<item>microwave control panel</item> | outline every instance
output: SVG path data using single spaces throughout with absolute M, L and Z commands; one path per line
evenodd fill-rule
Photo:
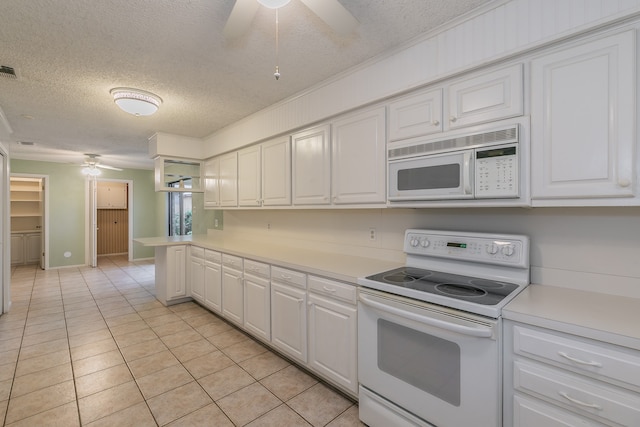
M 519 196 L 519 160 L 517 143 L 508 145 L 475 150 L 475 198 L 514 198 Z

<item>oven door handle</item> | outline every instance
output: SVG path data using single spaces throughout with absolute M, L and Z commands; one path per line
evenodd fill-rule
M 489 338 L 492 337 L 493 333 L 491 329 L 483 328 L 483 329 L 464 326 L 424 316 L 407 311 L 395 308 L 369 299 L 363 295 L 360 295 L 360 301 L 364 304 L 376 309 L 390 313 L 400 317 L 410 319 L 426 325 L 432 326 L 470 336 L 485 338 Z

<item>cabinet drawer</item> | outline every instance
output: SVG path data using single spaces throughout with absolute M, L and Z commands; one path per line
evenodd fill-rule
M 594 421 L 588 420 L 571 413 L 562 409 L 538 400 L 526 398 L 525 396 L 514 395 L 513 427 L 566 427 L 570 426 L 577 427 L 597 427 L 603 425 Z
M 245 258 L 244 263 L 244 272 L 247 274 L 251 274 L 257 276 L 268 278 L 270 272 L 269 265 L 251 260 L 246 260 Z
M 222 262 L 225 266 L 237 269 L 242 269 L 243 264 L 242 262 L 242 258 L 226 254 L 222 254 Z
M 514 364 L 514 389 L 521 392 L 537 395 L 555 402 L 577 413 L 612 421 L 627 426 L 636 425 L 640 417 L 640 395 L 581 376 L 547 366 L 517 359 Z
M 271 268 L 271 276 L 272 280 L 274 280 L 285 283 L 304 289 L 306 289 L 306 275 L 303 273 L 279 267 L 273 266 Z
M 524 327 L 514 326 L 514 353 L 521 355 L 551 361 L 594 376 L 597 378 L 617 380 L 640 388 L 640 354 L 633 354 L 625 352 L 610 344 L 601 343 L 593 344 L 579 340 L 567 335 L 553 334 Z
M 309 276 L 308 286 L 309 290 L 320 294 L 330 296 L 356 305 L 356 286 L 338 282 L 323 278 L 313 276 Z
M 204 248 L 193 246 L 191 246 L 190 249 L 190 256 L 193 257 L 201 259 L 204 259 L 204 255 L 205 251 Z
M 206 251 L 205 249 L 205 259 L 206 261 L 215 263 L 220 264 L 222 260 L 222 254 L 219 252 L 207 249 Z

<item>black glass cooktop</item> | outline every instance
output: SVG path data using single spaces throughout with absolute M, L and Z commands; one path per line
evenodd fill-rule
M 410 267 L 402 267 L 397 269 L 369 276 L 367 279 L 418 291 L 435 294 L 479 304 L 488 305 L 495 305 L 519 287 L 515 284 L 440 272 Z

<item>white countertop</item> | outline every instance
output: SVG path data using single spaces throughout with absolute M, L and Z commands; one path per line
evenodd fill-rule
M 534 325 L 640 350 L 640 299 L 630 298 L 558 287 L 532 284 L 527 287 L 503 309 L 503 318 Z
M 215 238 L 207 235 L 196 235 L 192 236 L 181 236 L 138 238 L 134 240 L 146 246 L 158 247 L 185 244 L 190 244 L 253 260 L 288 268 L 356 284 L 358 277 L 363 277 L 403 266 L 402 263 L 386 261 L 377 259 L 290 247 L 276 245 L 269 243 L 264 243 L 234 239 Z

